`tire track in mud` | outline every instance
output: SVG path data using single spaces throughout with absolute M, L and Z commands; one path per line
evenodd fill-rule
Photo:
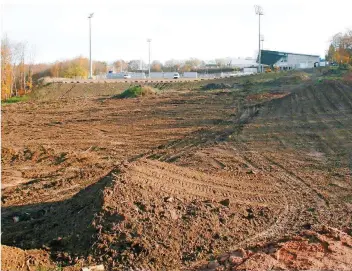
M 253 236 L 249 237 L 237 244 L 237 248 L 253 245 L 257 242 L 273 240 L 277 239 L 288 233 L 297 231 L 300 226 L 300 218 L 301 213 L 305 206 L 305 202 L 301 197 L 303 192 L 310 195 L 310 188 L 309 186 L 303 189 L 300 180 L 295 178 L 295 176 L 290 174 L 288 170 L 281 166 L 276 162 L 263 155 L 256 152 L 255 155 L 256 160 L 268 165 L 272 168 L 276 170 L 276 174 L 270 173 L 268 175 L 278 182 L 272 184 L 280 190 L 286 192 L 282 194 L 284 202 L 284 207 L 281 213 L 277 217 L 274 223 L 268 226 L 268 228 L 258 233 Z M 245 161 L 258 170 L 261 169 L 247 157 L 246 153 L 242 154 Z
M 228 185 L 224 179 L 202 173 L 198 171 L 192 170 L 166 163 L 156 161 L 144 160 L 142 164 L 138 163 L 130 168 L 132 176 L 141 182 L 151 185 L 157 189 L 161 189 L 167 192 L 171 192 L 173 196 L 178 196 L 195 199 L 193 197 L 204 199 L 215 198 L 220 200 L 226 198 L 231 199 L 231 202 L 242 204 L 249 204 L 255 206 L 272 206 L 279 207 L 282 202 L 280 199 L 280 194 L 267 188 L 270 191 L 257 192 L 259 191 L 250 190 L 244 191 L 236 189 L 234 185 Z
M 329 154 L 334 154 L 338 149 L 336 139 L 340 139 L 333 129 L 335 123 L 342 124 L 336 116 L 343 110 L 333 105 L 329 100 L 326 91 L 319 93 L 315 87 L 311 86 L 306 89 L 297 91 L 283 98 L 270 102 L 266 105 L 255 106 L 245 109 L 238 121 L 233 123 L 232 132 L 251 122 L 254 117 L 254 122 L 275 118 L 279 118 L 274 129 L 288 129 L 295 138 L 289 140 L 288 144 L 297 143 L 302 147 L 310 146 L 310 141 L 315 144 L 319 144 L 323 151 Z M 238 247 L 251 243 L 269 239 L 274 239 L 286 234 L 300 229 L 310 219 L 306 212 L 307 208 L 321 210 L 329 209 L 329 201 L 312 185 L 278 162 L 266 155 L 262 151 L 258 150 L 254 161 L 248 158 L 246 153 L 251 150 L 245 147 L 242 135 L 236 143 L 241 145 L 242 150 L 232 149 L 234 157 L 259 172 L 264 172 L 273 179 L 273 187 L 284 193 L 279 193 L 280 199 L 276 200 L 271 197 L 262 196 L 249 198 L 242 196 L 245 204 L 257 204 L 261 202 L 275 204 L 280 203 L 283 207 L 275 221 L 265 230 L 240 242 Z M 207 140 L 201 140 L 201 135 L 190 144 L 192 137 L 186 140 L 180 140 L 166 147 L 163 154 L 157 158 L 162 161 L 178 163 L 180 158 L 185 165 L 188 157 L 200 149 L 205 149 L 211 145 Z M 194 181 L 177 182 L 177 173 L 175 172 L 175 177 L 168 180 L 178 189 L 182 189 L 186 186 L 197 191 L 201 191 L 200 195 L 204 197 L 209 196 L 214 188 L 210 182 L 194 184 Z M 308 139 L 303 124 L 313 123 L 314 127 L 312 137 Z M 207 159 L 213 159 L 224 170 L 228 169 L 226 162 L 218 157 L 211 156 Z M 235 190 L 229 189 L 227 194 L 215 193 L 216 197 L 222 196 L 231 197 L 231 193 L 239 193 Z M 325 135 L 318 135 L 322 128 L 329 132 Z M 275 169 L 275 173 L 262 169 L 268 167 Z M 291 125 L 282 122 L 286 120 L 290 120 Z M 172 148 L 172 155 L 167 151 Z M 281 133 L 277 138 L 283 138 Z M 153 173 L 149 178 L 154 179 Z M 215 185 L 215 189 L 222 189 Z M 269 127 L 267 132 L 273 129 Z M 287 140 L 283 139 L 286 145 Z M 227 146 L 223 147 L 228 151 Z M 296 125 L 292 125 L 295 120 Z M 258 166 L 258 162 L 263 166 Z M 289 108 L 289 114 L 286 113 Z

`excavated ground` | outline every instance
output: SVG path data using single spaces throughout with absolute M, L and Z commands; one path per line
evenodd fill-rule
M 335 262 L 339 262 L 335 270 L 344 270 L 351 265 L 352 251 L 350 239 L 352 224 L 351 150 L 352 138 L 352 88 L 349 82 L 337 81 L 326 81 L 319 83 L 306 81 L 294 87 L 283 84 L 277 91 L 264 94 L 254 94 L 245 89 L 201 91 L 169 91 L 151 98 L 137 99 L 76 99 L 16 104 L 2 108 L 2 244 L 29 250 L 18 250 L 21 259 L 36 249 L 51 256 L 50 265 L 61 264 L 72 270 L 86 264 L 103 263 L 107 270 L 136 270 L 140 268 L 147 270 L 209 269 L 216 270 L 269 270 L 254 266 L 262 261 L 275 268 L 308 269 L 329 269 Z M 333 231 L 342 236 L 331 241 L 336 249 L 327 254 L 324 241 L 312 247 L 305 244 L 315 236 L 331 236 Z M 30 270 L 47 263 L 39 258 L 24 265 Z M 16 253 L 15 248 L 4 247 L 5 256 L 9 253 Z M 14 270 L 14 265 L 2 265 L 2 270 Z M 268 243 L 272 244 L 273 250 L 267 250 Z M 321 251 L 315 254 L 306 251 Z

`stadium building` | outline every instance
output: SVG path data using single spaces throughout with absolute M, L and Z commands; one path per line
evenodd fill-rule
M 294 53 L 282 52 L 277 51 L 261 50 L 261 64 L 266 65 L 273 67 L 278 67 L 282 70 L 300 69 L 317 67 L 320 63 L 320 57 L 317 55 L 298 54 Z

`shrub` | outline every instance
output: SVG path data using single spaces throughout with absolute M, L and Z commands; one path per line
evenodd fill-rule
M 111 98 L 117 98 L 121 99 L 126 98 L 135 98 L 141 96 L 147 96 L 156 94 L 156 90 L 150 87 L 146 86 L 135 85 L 137 86 L 132 86 L 130 87 L 120 94 L 114 96 Z
M 344 63 L 340 65 L 339 68 L 343 70 L 345 70 L 352 71 L 352 65 L 351 65 L 347 63 Z

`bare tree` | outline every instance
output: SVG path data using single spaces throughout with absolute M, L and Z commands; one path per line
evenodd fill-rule
M 131 71 L 137 71 L 143 69 L 145 69 L 146 65 L 144 62 L 145 61 L 137 60 L 132 60 L 128 62 L 128 70 Z

